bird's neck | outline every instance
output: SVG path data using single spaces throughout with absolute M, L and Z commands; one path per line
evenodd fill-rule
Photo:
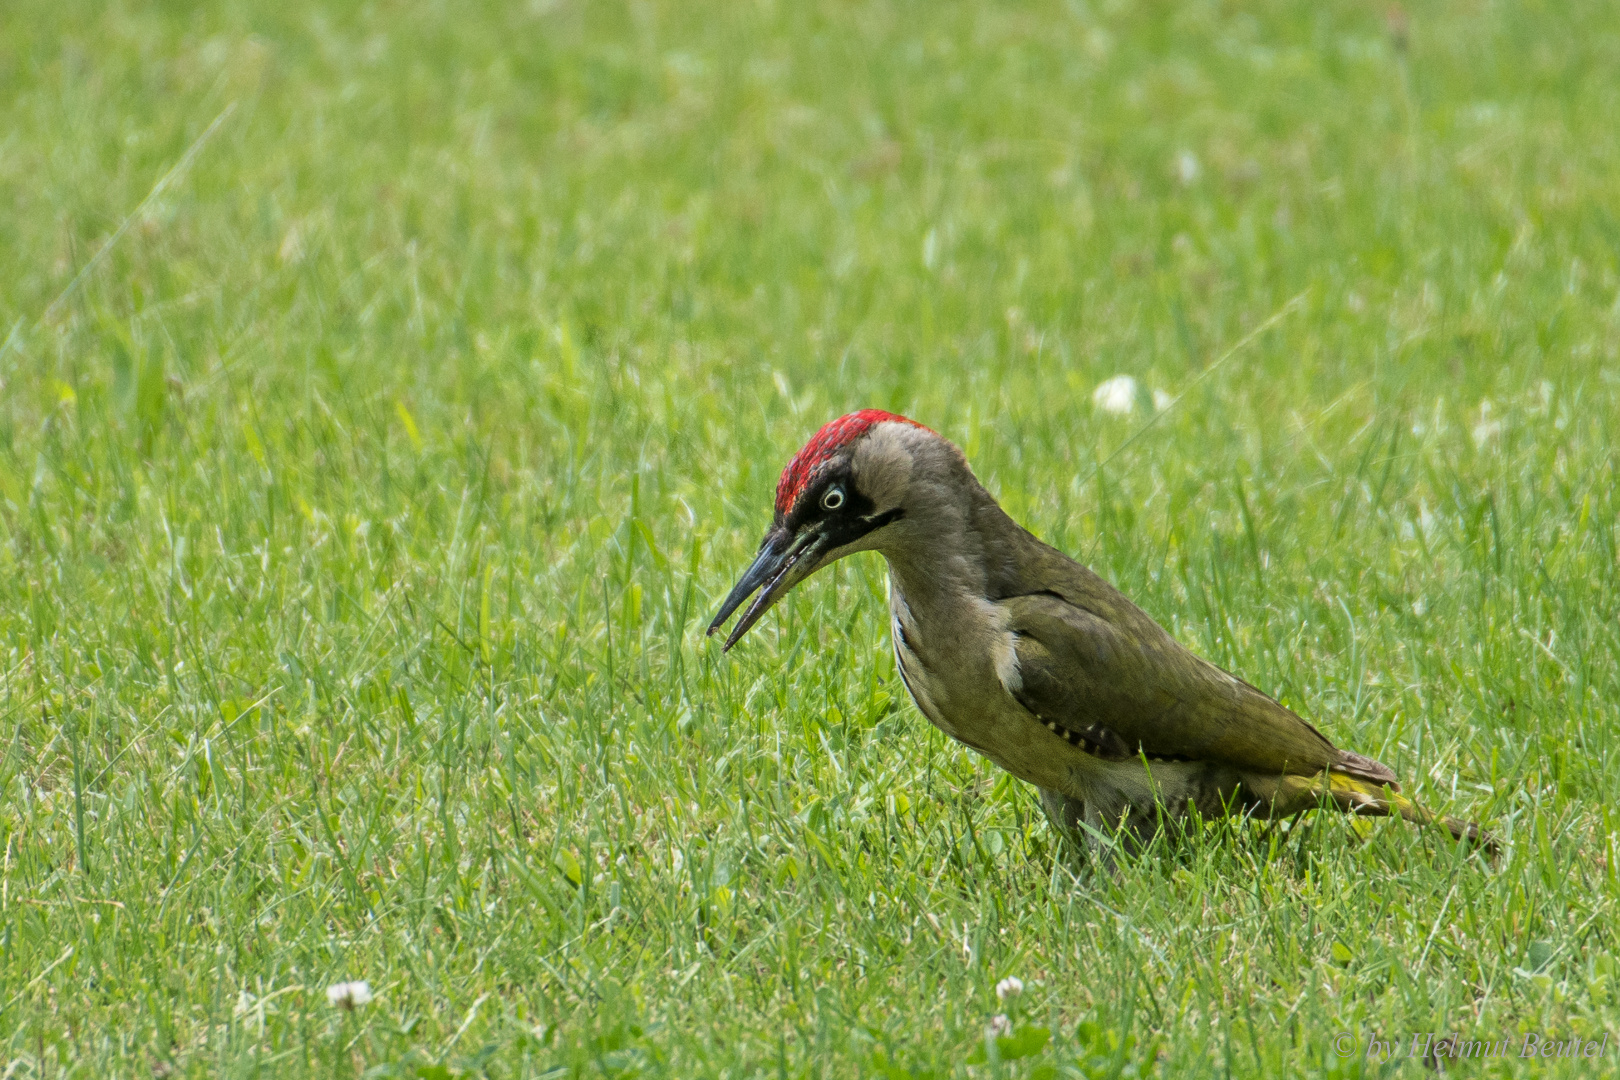
M 880 549 L 887 559 L 893 584 L 912 608 L 954 609 L 1000 597 L 1008 572 L 1021 561 L 1022 548 L 1034 539 L 1013 521 L 969 473 L 969 483 L 936 500 L 923 499 L 915 511 L 908 507 L 905 530 Z

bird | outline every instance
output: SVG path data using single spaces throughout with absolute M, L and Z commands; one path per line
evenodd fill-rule
M 716 635 L 736 611 L 753 598 L 724 641 L 727 652 L 782 598 L 816 571 L 856 552 L 877 551 L 888 562 L 891 640 L 900 677 L 922 715 L 941 731 L 1039 790 L 1041 807 L 1059 833 L 1107 861 L 1147 850 L 1158 836 L 1174 842 L 1190 822 L 1240 814 L 1276 820 L 1321 807 L 1442 827 L 1454 837 L 1494 851 L 1496 841 L 1476 824 L 1430 812 L 1401 794 L 1395 772 L 1375 759 L 1337 747 L 1315 727 L 1273 697 L 1192 652 L 1105 579 L 1017 524 L 979 482 L 960 448 L 919 422 L 883 410 L 863 409 L 825 423 L 790 460 L 777 483 L 773 518 L 753 560 L 726 596 L 706 633 Z

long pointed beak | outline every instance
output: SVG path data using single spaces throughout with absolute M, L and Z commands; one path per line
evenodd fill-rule
M 758 589 L 761 593 L 738 622 L 724 643 L 723 651 L 728 651 L 778 600 L 812 572 L 816 566 L 824 538 L 819 531 L 813 531 L 796 538 L 784 528 L 774 526 L 766 535 L 754 560 L 727 596 L 707 630 L 708 636 L 717 633 L 726 621 Z

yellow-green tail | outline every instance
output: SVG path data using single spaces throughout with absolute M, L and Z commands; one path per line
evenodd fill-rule
M 1389 787 L 1331 771 L 1328 775 L 1328 793 L 1340 808 L 1350 813 L 1371 816 L 1386 816 L 1397 814 L 1405 820 L 1421 825 L 1437 825 L 1444 828 L 1456 839 L 1465 839 L 1492 854 L 1497 850 L 1497 840 L 1476 823 L 1435 813 L 1423 807 Z

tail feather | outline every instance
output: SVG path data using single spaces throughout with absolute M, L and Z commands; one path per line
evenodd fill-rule
M 1327 793 L 1340 808 L 1350 813 L 1368 816 L 1387 816 L 1394 814 L 1417 825 L 1437 825 L 1446 829 L 1456 840 L 1466 840 L 1493 855 L 1498 849 L 1497 839 L 1475 823 L 1432 812 L 1390 788 L 1336 772 L 1331 772 L 1327 774 L 1328 784 Z
M 1336 750 L 1339 759 L 1331 766 L 1334 770 L 1346 773 L 1353 777 L 1379 784 L 1386 785 L 1396 791 L 1400 791 L 1400 786 L 1393 771 L 1378 761 L 1359 754 L 1343 750 Z

